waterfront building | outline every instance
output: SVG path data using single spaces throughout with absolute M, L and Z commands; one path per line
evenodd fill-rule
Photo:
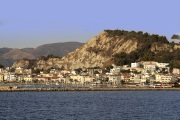
M 131 76 L 130 79 L 130 83 L 134 83 L 139 84 L 146 83 L 146 77 L 143 75 L 139 74 L 135 74 Z
M 172 76 L 170 75 L 156 74 L 155 76 L 156 82 L 167 83 L 171 83 L 172 79 Z
M 70 80 L 71 78 L 70 82 L 77 82 L 82 84 L 87 83 L 92 83 L 94 79 L 94 77 L 87 76 L 75 75 L 70 75 Z
M 36 79 L 33 77 L 31 76 L 33 75 L 26 75 L 25 77 L 24 75 L 24 80 L 27 81 L 31 82 Z
M 109 80 L 107 81 L 113 84 L 119 85 L 121 82 L 121 75 L 109 75 L 107 76 Z
M 17 79 L 15 74 L 13 73 L 7 72 L 3 74 L 3 77 L 4 81 L 13 82 L 11 81 L 16 81 Z
M 125 81 L 123 82 L 128 83 L 130 82 L 130 77 L 132 76 L 128 73 L 121 73 L 121 81 Z

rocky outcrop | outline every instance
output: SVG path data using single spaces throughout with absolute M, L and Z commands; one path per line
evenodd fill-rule
M 12 68 L 19 68 L 17 67 L 26 68 L 31 68 L 36 64 L 36 60 L 22 59 L 23 60 L 18 60 L 13 64 Z
M 174 44 L 174 48 L 175 50 L 180 49 L 180 44 L 176 44 L 175 46 Z
M 117 36 L 112 37 L 108 36 L 108 33 L 104 31 L 102 33 L 95 37 L 94 37 L 90 40 L 84 45 L 78 49 L 77 49 L 73 52 L 70 53 L 66 56 L 62 58 L 62 60 L 67 67 L 71 69 L 77 68 L 81 68 L 86 67 L 84 68 L 93 67 L 102 67 L 107 65 L 112 64 L 112 56 L 117 53 L 122 52 L 131 53 L 129 52 L 133 51 L 137 49 L 137 41 L 135 40 L 125 40 L 121 37 L 115 37 Z

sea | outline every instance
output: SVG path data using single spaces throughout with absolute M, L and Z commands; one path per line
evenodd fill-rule
M 0 92 L 0 120 L 180 120 L 180 91 L 80 91 L 82 92 L 74 91 L 62 91 L 60 92 Z

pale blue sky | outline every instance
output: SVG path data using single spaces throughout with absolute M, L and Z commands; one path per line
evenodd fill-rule
M 0 47 L 10 47 L 17 48 L 32 47 L 36 47 L 40 45 L 48 43 L 62 42 L 73 41 L 86 42 L 92 37 L 97 35 L 105 29 L 119 29 L 141 31 L 157 34 L 164 35 L 170 38 L 174 34 L 180 33 L 180 17 L 179 12 L 180 4 L 180 0 L 0 0 Z

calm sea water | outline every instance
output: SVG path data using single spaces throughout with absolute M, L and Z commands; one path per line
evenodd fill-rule
M 0 92 L 0 120 L 61 120 L 171 120 L 176 120 L 180 119 L 180 91 L 104 91 L 92 91 L 90 92 Z

